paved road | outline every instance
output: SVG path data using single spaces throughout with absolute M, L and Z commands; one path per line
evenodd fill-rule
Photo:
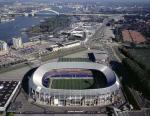
M 28 66 L 15 70 L 9 71 L 10 72 L 1 73 L 0 76 L 0 80 L 17 80 L 21 81 L 22 79 L 26 73 L 27 72 L 32 68 Z
M 88 40 L 86 44 L 89 48 L 95 47 L 94 46 L 98 43 L 99 43 L 99 45 L 103 44 L 101 43 L 100 42 L 99 40 L 103 39 L 104 35 L 104 34 L 106 31 L 106 25 L 108 21 L 107 17 L 106 20 L 105 18 L 102 24 L 99 28 L 100 29 L 96 30 L 95 34 L 90 38 Z M 98 41 L 99 41 L 99 42 L 98 42 Z
M 30 70 L 35 67 L 37 67 L 41 65 L 42 64 L 49 63 L 47 62 L 57 61 L 58 58 L 55 58 L 56 59 L 49 60 L 42 62 L 41 59 L 38 59 L 32 62 L 34 64 L 30 65 L 29 63 L 29 65 L 22 68 L 21 68 L 14 70 L 13 70 L 6 72 L 0 74 L 0 80 L 16 80 L 21 81 L 25 74 Z M 73 52 L 73 49 L 71 49 L 67 51 L 63 51 L 60 53 L 57 53 L 59 58 L 60 54 L 62 54 L 62 56 L 65 54 L 74 54 L 71 52 Z M 77 50 L 82 51 L 82 49 L 75 48 L 77 49 L 75 50 L 74 51 L 75 52 L 77 52 Z M 49 56 L 48 59 L 50 59 Z M 57 57 L 57 55 L 55 56 Z

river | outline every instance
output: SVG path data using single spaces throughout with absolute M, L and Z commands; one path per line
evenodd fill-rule
M 23 17 L 16 17 L 15 21 L 8 22 L 4 23 L 0 23 L 0 40 L 3 40 L 9 43 L 12 39 L 13 37 L 17 37 L 21 36 L 23 41 L 24 42 L 30 41 L 29 40 L 28 36 L 24 33 L 23 34 L 23 30 L 28 28 L 32 26 L 40 24 L 40 22 L 44 20 L 45 17 L 44 16 L 32 17 L 25 17 L 21 16 Z
M 51 15 L 39 15 L 36 17 L 26 17 L 22 16 L 18 17 L 15 18 L 15 21 L 3 23 L 0 23 L 0 40 L 3 40 L 9 43 L 11 42 L 9 41 L 11 41 L 13 37 L 17 37 L 21 36 L 23 41 L 24 42 L 28 42 L 29 40 L 28 36 L 24 33 L 23 34 L 23 30 L 28 28 L 34 25 L 36 25 L 40 24 L 41 21 L 45 19 L 43 18 L 51 17 L 55 15 L 54 13 L 51 13 Z M 65 9 L 61 9 L 62 11 Z M 45 10 L 44 12 L 47 13 Z M 43 12 L 39 12 L 42 13 L 43 13 Z

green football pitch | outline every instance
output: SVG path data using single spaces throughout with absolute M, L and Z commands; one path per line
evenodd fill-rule
M 51 84 L 51 88 L 54 89 L 71 89 L 80 90 L 89 88 L 94 84 L 94 80 L 92 79 L 53 79 L 55 80 L 50 80 L 52 81 Z

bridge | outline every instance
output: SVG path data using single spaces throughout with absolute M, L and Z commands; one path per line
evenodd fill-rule
M 101 14 L 103 13 L 97 14 L 99 13 L 94 14 L 90 14 L 78 13 L 64 13 L 52 12 L 56 14 L 56 15 L 60 15 L 73 16 L 108 16 L 109 17 L 114 16 L 123 15 L 125 14 Z M 0 15 L 18 15 L 29 16 L 42 15 L 53 15 L 50 13 L 40 13 L 36 12 L 33 12 L 29 13 L 3 13 Z
M 50 13 L 39 13 L 42 11 L 48 11 L 53 13 L 57 15 L 61 15 L 60 14 L 59 12 L 54 10 L 50 8 L 44 8 L 46 9 L 42 9 L 38 11 L 33 10 L 35 11 L 32 11 L 32 13 L 39 14 L 52 14 Z
M 57 15 L 61 15 L 74 16 L 109 16 L 110 17 L 115 16 L 119 16 L 123 15 L 121 16 L 126 15 L 137 15 L 135 14 L 110 14 L 96 13 L 61 13 L 57 11 L 50 8 L 44 8 L 46 9 L 36 10 L 31 10 L 33 11 L 29 13 L 23 12 L 25 13 L 0 13 L 3 15 L 17 15 L 30 16 L 28 15 L 34 16 L 38 14 L 41 15 L 39 14 L 46 15 L 52 15 L 51 12 Z M 39 13 L 42 11 L 48 11 L 51 13 L 46 12 L 48 13 Z
M 39 13 L 42 11 L 48 11 L 53 13 L 57 15 L 60 15 L 60 13 L 56 11 L 51 9 L 52 8 L 44 8 L 46 9 L 38 10 L 32 10 L 32 12 L 28 13 L 25 12 L 21 13 L 15 13 L 11 12 L 7 13 L 1 13 L 1 15 L 17 15 L 30 16 L 28 15 L 35 16 L 37 14 L 42 14 L 51 15 L 51 13 Z

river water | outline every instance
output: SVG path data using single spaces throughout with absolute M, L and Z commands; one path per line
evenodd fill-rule
M 4 23 L 0 23 L 0 40 L 3 40 L 7 42 L 8 43 L 10 43 L 13 37 L 20 37 L 21 35 L 23 42 L 28 42 L 29 40 L 28 36 L 24 33 L 23 32 L 24 29 L 26 28 L 26 29 L 34 25 L 36 25 L 40 24 L 41 21 L 44 21 L 45 18 L 49 18 L 57 14 L 51 12 L 51 14 L 48 10 L 48 12 L 46 11 L 41 11 L 38 13 L 50 13 L 49 15 L 43 15 L 41 14 L 36 17 L 23 17 L 25 16 L 20 17 L 16 17 L 15 20 L 15 21 Z M 72 9 L 63 8 L 61 9 L 60 10 L 58 9 L 55 10 L 59 12 L 63 12 L 63 13 L 66 12 L 72 12 Z
M 27 29 L 28 28 L 34 25 L 36 25 L 41 24 L 39 23 L 45 19 L 45 18 L 49 18 L 57 14 L 47 11 L 49 12 L 45 11 L 41 11 L 38 13 L 51 13 L 48 15 L 43 15 L 41 14 L 36 17 L 23 17 L 25 16 L 20 17 L 16 17 L 15 21 L 4 23 L 0 23 L 0 40 L 3 40 L 9 43 L 12 39 L 13 37 L 17 37 L 21 36 L 24 43 L 25 42 L 29 41 L 29 40 L 28 36 L 24 33 L 22 33 L 25 28 Z M 59 8 L 55 9 L 55 10 L 62 13 L 68 13 L 73 11 L 73 9 L 64 7 L 65 8 L 57 9 Z
M 3 23 L 0 23 L 0 40 L 3 40 L 9 43 L 12 39 L 13 37 L 17 37 L 21 36 L 23 40 L 23 42 L 25 42 L 29 41 L 29 40 L 28 36 L 24 33 L 23 34 L 23 30 L 28 28 L 34 25 L 36 25 L 40 24 L 41 21 L 44 20 L 45 17 L 41 16 L 37 17 L 25 17 L 21 16 L 23 17 L 16 17 L 15 21 Z

